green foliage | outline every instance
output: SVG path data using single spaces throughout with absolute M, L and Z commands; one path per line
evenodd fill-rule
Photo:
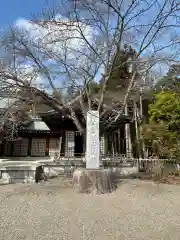
M 149 97 L 147 97 L 151 103 L 148 107 L 148 112 L 149 124 L 144 124 L 142 133 L 146 146 L 151 150 L 152 154 L 158 157 L 163 158 L 173 158 L 180 159 L 179 146 L 180 121 L 180 65 L 172 65 L 169 70 L 167 74 L 152 87 L 148 91 L 145 95 Z
M 149 124 L 144 124 L 143 129 L 143 137 L 145 141 L 146 145 L 150 147 L 154 155 L 163 158 L 179 158 L 178 139 L 180 127 L 180 95 L 174 92 L 165 90 L 154 94 L 154 102 L 149 105 Z
M 158 123 L 162 121 L 167 124 L 168 128 L 173 131 L 177 133 L 180 129 L 180 96 L 178 93 L 167 91 L 163 91 L 165 92 L 160 92 L 155 94 L 155 98 L 153 103 L 149 105 L 149 116 L 150 122 L 156 122 Z
M 152 155 L 154 155 L 160 158 L 172 158 L 178 155 L 178 146 L 177 137 L 176 133 L 170 131 L 165 123 L 161 122 L 157 123 L 150 122 L 152 123 L 146 124 L 144 124 L 142 130 L 143 131 L 142 133 L 145 143 L 145 145 L 149 148 L 152 153 Z

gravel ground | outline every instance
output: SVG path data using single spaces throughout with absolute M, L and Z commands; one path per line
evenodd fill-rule
M 29 185 L 23 184 L 0 186 L 0 214 L 1 218 L 0 225 L 0 240 L 57 240 L 69 239 L 78 240 L 82 239 L 101 240 L 111 239 L 124 240 L 156 240 L 168 240 L 180 240 L 180 188 L 176 186 L 162 184 L 158 185 L 150 182 L 144 182 L 137 180 L 126 180 L 120 184 L 117 191 L 109 195 L 90 196 L 86 195 L 72 193 L 71 185 L 66 182 L 59 179 L 54 179 L 49 182 Z

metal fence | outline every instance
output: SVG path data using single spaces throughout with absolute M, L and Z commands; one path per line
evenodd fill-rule
M 131 176 L 131 170 L 137 178 L 139 176 L 138 172 L 151 173 L 149 174 L 153 173 L 154 167 L 158 164 L 163 164 L 160 166 L 163 166 L 167 174 L 175 173 L 178 171 L 180 171 L 180 167 L 178 163 L 174 160 L 164 159 L 138 159 L 132 158 L 134 159 L 129 159 L 122 157 L 118 156 L 118 158 L 112 158 L 110 155 L 108 159 L 106 155 L 106 158 L 102 158 L 101 162 L 100 163 L 100 167 L 105 168 L 113 168 L 116 172 L 116 170 L 120 172 L 126 172 L 127 176 Z M 42 167 L 46 168 L 53 169 L 53 168 L 57 170 L 61 168 L 61 170 L 58 175 L 63 175 L 67 177 L 72 177 L 74 170 L 78 168 L 85 168 L 87 163 L 83 160 L 79 159 L 68 159 L 64 160 L 64 159 L 60 161 L 53 164 L 47 164 Z
M 105 167 L 103 168 L 112 167 L 129 167 L 138 166 L 141 171 L 151 171 L 154 166 L 158 163 L 162 163 L 166 166 L 170 167 L 170 166 L 178 168 L 179 165 L 177 160 L 173 159 L 155 159 L 149 158 L 145 159 L 129 158 L 128 158 L 124 155 L 115 155 L 107 154 L 105 155 L 100 155 L 100 167 Z M 55 164 L 61 166 L 68 166 L 81 167 L 85 167 L 86 165 L 85 157 L 77 157 L 79 158 L 71 157 L 64 157 L 55 161 Z

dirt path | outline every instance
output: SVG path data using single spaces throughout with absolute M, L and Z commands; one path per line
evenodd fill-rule
M 69 239 L 78 240 L 83 239 L 100 240 L 112 239 L 123 240 L 158 239 L 156 240 L 180 239 L 180 187 L 169 185 L 157 185 L 153 183 L 136 180 L 127 180 L 121 183 L 117 191 L 109 195 L 90 196 L 86 195 L 80 195 L 73 193 L 70 184 L 66 181 L 62 181 L 57 179 L 47 183 L 28 185 L 9 185 L 0 187 L 0 212 L 1 216 L 0 227 L 0 239 L 5 240 L 44 240 Z

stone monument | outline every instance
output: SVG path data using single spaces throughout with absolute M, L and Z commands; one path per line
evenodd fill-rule
M 89 169 L 98 169 L 100 165 L 99 156 L 100 151 L 99 136 L 99 112 L 97 111 L 88 111 L 87 116 L 86 136 L 86 168 Z
M 100 168 L 100 162 L 99 155 L 100 151 L 99 136 L 99 112 L 97 111 L 88 111 L 87 115 L 86 134 L 86 169 L 81 168 L 74 171 L 73 176 L 73 182 L 72 180 L 74 190 L 77 192 L 96 193 L 104 193 L 111 192 L 115 187 L 115 183 L 114 179 L 113 172 L 109 169 Z

